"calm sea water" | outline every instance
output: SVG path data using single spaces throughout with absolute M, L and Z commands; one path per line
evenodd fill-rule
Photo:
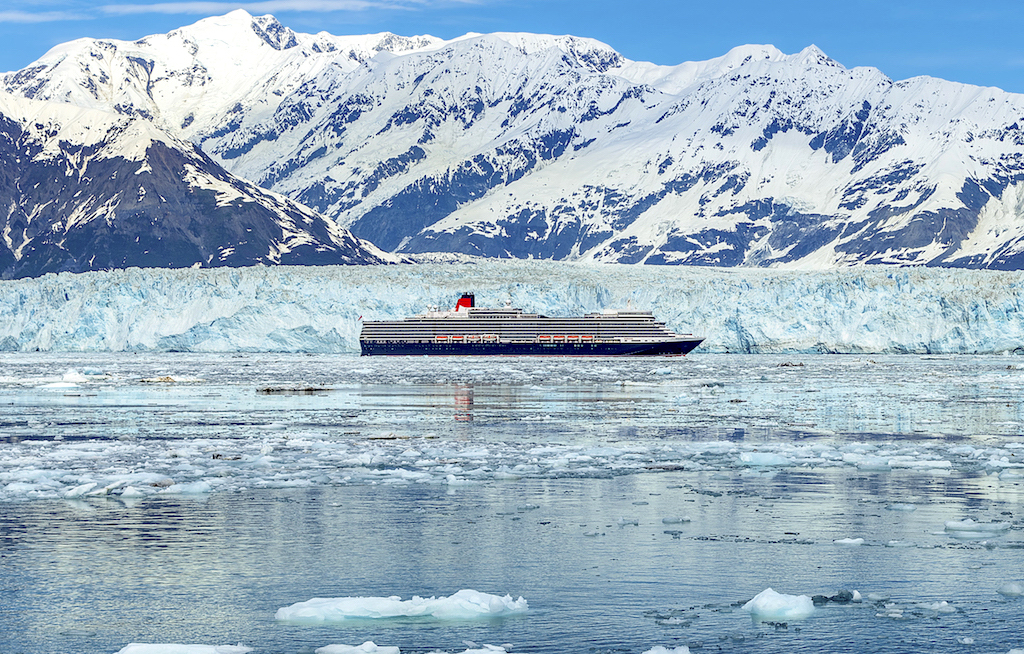
M 371 359 L 293 355 L 2 355 L 0 362 L 0 652 L 114 653 L 130 642 L 244 644 L 261 653 L 301 653 L 333 643 L 395 645 L 404 652 L 463 651 L 472 643 L 507 645 L 510 652 L 643 652 L 655 646 L 741 652 L 1004 652 L 1024 646 L 1024 599 L 997 592 L 1007 582 L 1023 583 L 1024 372 L 1013 357 L 690 356 L 684 359 Z M 277 623 L 276 609 L 315 597 L 447 596 L 465 588 L 528 599 L 529 613 L 505 619 L 454 622 L 426 619 L 356 621 L 314 626 Z M 758 624 L 737 607 L 768 587 L 787 594 L 832 595 L 846 588 L 864 594 L 863 603 L 824 606 L 807 620 Z M 1010 525 L 986 538 L 960 538 L 943 525 L 965 519 Z

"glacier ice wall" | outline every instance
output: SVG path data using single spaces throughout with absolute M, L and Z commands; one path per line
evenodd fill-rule
M 548 315 L 574 315 L 604 309 L 650 310 L 676 332 L 702 334 L 707 340 L 697 352 L 978 353 L 1024 352 L 1024 273 L 920 268 L 865 268 L 808 272 L 743 269 L 607 265 L 541 261 L 481 261 L 470 264 L 412 264 L 386 266 L 264 267 L 225 269 L 134 269 L 59 275 L 0 282 L 0 351 L 210 351 L 357 352 L 360 320 L 397 319 L 420 312 L 428 305 L 451 306 L 461 291 L 475 291 L 478 306 L 511 305 Z

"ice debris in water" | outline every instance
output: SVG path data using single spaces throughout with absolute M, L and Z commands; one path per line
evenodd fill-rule
M 942 601 L 931 603 L 921 603 L 913 605 L 909 608 L 905 608 L 894 602 L 887 602 L 883 604 L 880 611 L 876 613 L 876 617 L 887 618 L 898 620 L 902 620 L 920 617 L 922 611 L 932 612 L 936 614 L 949 614 L 956 613 L 957 609 L 946 601 Z
M 806 618 L 814 613 L 814 605 L 811 597 L 806 595 L 789 595 L 779 593 L 768 587 L 745 604 L 742 609 L 750 613 L 753 620 L 762 622 L 769 621 L 776 621 L 797 620 Z
M 682 516 L 680 517 L 667 517 L 662 519 L 662 524 L 679 524 L 691 522 L 691 516 Z
M 1021 597 L 1024 593 L 1024 587 L 1022 584 L 1014 582 L 1008 582 L 999 587 L 998 593 L 1006 597 Z
M 333 644 L 315 649 L 315 654 L 400 654 L 400 647 L 390 646 L 379 646 L 371 641 L 366 641 L 362 645 L 356 646 L 352 646 L 340 644 Z
M 514 601 L 509 594 L 502 597 L 465 588 L 449 597 L 437 597 L 423 598 L 416 596 L 404 601 L 398 596 L 378 597 L 315 598 L 279 609 L 274 616 L 280 621 L 315 623 L 341 621 L 354 618 L 371 619 L 405 617 L 431 617 L 439 619 L 454 620 L 515 615 L 525 613 L 528 609 L 528 602 L 521 597 Z
M 140 644 L 134 643 L 126 646 L 115 654 L 245 654 L 254 650 L 241 644 L 235 645 L 222 645 L 218 646 L 193 644 Z
M 892 511 L 908 512 L 912 512 L 916 510 L 916 505 L 908 503 L 897 503 L 886 506 L 886 509 Z
M 512 645 L 508 644 L 498 646 L 485 644 L 478 646 L 475 644 L 471 643 L 467 646 L 470 647 L 459 654 L 511 654 Z M 436 650 L 427 654 L 450 654 L 447 652 Z
M 649 650 L 647 650 L 642 654 L 690 654 L 690 649 L 686 646 L 682 646 L 673 649 L 669 649 L 663 646 L 656 646 Z

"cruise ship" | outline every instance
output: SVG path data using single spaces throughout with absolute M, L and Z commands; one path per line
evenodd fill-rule
M 662 356 L 685 355 L 698 346 L 704 338 L 672 333 L 649 312 L 629 311 L 608 311 L 588 314 L 582 317 L 562 318 L 525 313 L 517 308 L 478 308 L 473 293 L 464 293 L 452 311 L 432 308 L 421 314 L 398 321 L 365 321 L 360 332 L 361 355 L 444 355 L 595 356 Z

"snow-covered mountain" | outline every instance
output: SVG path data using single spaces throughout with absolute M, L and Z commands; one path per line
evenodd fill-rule
M 468 35 L 449 41 L 386 34 L 354 37 L 296 34 L 273 19 L 237 11 L 141 41 L 79 40 L 54 49 L 29 68 L 2 77 L 9 93 L 146 118 L 162 129 L 191 140 L 232 173 L 310 206 L 383 249 L 401 253 L 456 252 L 488 256 L 638 263 L 824 268 L 862 263 L 917 264 L 987 268 L 1024 268 L 1024 96 L 923 77 L 897 83 L 873 68 L 846 69 L 813 46 L 789 56 L 770 46 L 742 46 L 717 59 L 668 67 L 627 60 L 606 45 L 587 39 L 527 34 Z
M 6 211 L 0 222 L 0 278 L 34 277 L 49 272 L 93 270 L 136 266 L 177 268 L 287 263 L 307 264 L 378 263 L 394 258 L 358 239 L 315 212 L 287 198 L 259 188 L 228 173 L 189 142 L 170 136 L 144 119 L 57 103 L 28 100 L 0 92 L 0 198 Z

